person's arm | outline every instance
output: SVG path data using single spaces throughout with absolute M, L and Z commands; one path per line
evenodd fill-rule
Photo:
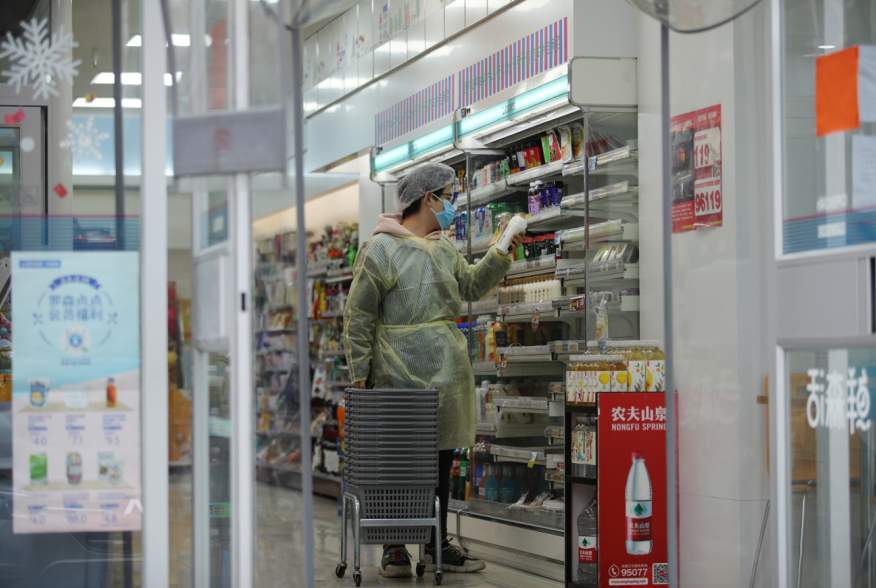
M 461 297 L 466 301 L 478 301 L 492 288 L 498 284 L 509 269 L 512 259 L 512 255 L 503 255 L 493 245 L 479 262 L 470 265 L 462 253 L 457 253 L 456 266 L 455 271 Z
M 350 380 L 354 387 L 364 387 L 369 376 L 376 328 L 380 304 L 384 293 L 380 269 L 376 261 L 368 253 L 367 243 L 360 252 L 354 271 L 354 278 L 351 285 L 344 311 L 343 330 L 344 349 L 350 373 Z

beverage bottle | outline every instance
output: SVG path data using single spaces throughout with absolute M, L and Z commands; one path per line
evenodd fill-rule
M 647 386 L 646 391 L 652 391 L 661 392 L 665 391 L 665 355 L 659 347 L 655 347 L 648 353 L 647 370 Z
M 509 503 L 513 502 L 514 484 L 513 474 L 509 465 L 504 465 L 502 468 L 502 477 L 499 484 L 499 501 L 505 503 Z
M 110 378 L 107 380 L 106 391 L 106 405 L 108 408 L 112 408 L 116 407 L 117 403 L 117 389 L 115 383 L 114 378 Z
M 486 500 L 495 502 L 498 501 L 498 482 L 496 478 L 496 465 L 487 465 L 487 469 L 485 487 L 484 497 Z
M 529 214 L 534 215 L 538 213 L 541 209 L 541 201 L 539 193 L 539 182 L 532 182 L 530 186 L 528 194 L 528 210 Z
M 625 490 L 626 512 L 626 552 L 631 555 L 645 555 L 652 552 L 652 488 L 648 471 L 645 463 L 645 459 L 637 454 L 633 454 L 631 466 L 628 473 Z
M 590 502 L 581 512 L 577 520 L 578 534 L 578 564 L 577 569 L 578 583 L 590 586 L 597 586 L 598 576 L 598 549 L 597 502 L 594 497 Z
M 456 493 L 459 500 L 466 500 L 466 487 L 468 480 L 469 463 L 468 458 L 468 449 L 461 449 L 460 461 L 459 476 L 457 483 L 458 484 Z

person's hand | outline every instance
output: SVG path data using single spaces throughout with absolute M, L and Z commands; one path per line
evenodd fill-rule
M 509 253 L 513 253 L 519 247 L 523 244 L 524 234 L 516 234 L 512 239 L 509 248 Z

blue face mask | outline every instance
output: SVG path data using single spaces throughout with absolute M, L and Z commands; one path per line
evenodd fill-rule
M 451 202 L 445 199 L 441 199 L 443 203 L 443 210 L 439 212 L 432 211 L 436 218 L 442 230 L 446 230 L 451 226 L 455 219 L 456 215 L 456 208 Z

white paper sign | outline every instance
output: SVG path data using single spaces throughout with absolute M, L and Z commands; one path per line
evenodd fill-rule
M 852 140 L 852 168 L 853 208 L 858 209 L 876 206 L 876 136 L 853 135 Z

